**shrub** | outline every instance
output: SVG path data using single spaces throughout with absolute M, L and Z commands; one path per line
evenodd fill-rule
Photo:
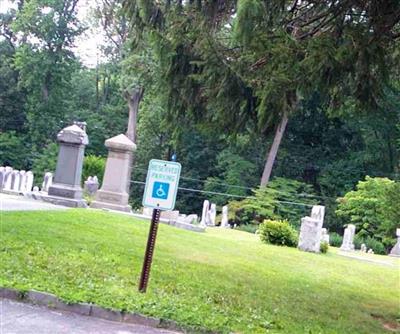
M 371 249 L 373 250 L 375 254 L 382 254 L 382 255 L 386 254 L 386 249 L 384 244 L 378 240 L 374 238 L 367 236 L 369 237 L 364 238 L 358 235 L 356 235 L 354 239 L 354 244 L 356 249 L 360 249 L 362 244 L 364 243 L 366 245 L 367 249 Z
M 343 237 L 338 234 L 339 233 L 334 232 L 330 234 L 330 245 L 334 247 L 340 247 L 342 243 L 343 239 Z
M 98 180 L 101 185 L 104 173 L 106 160 L 105 158 L 93 155 L 89 155 L 85 157 L 83 165 L 82 176 L 82 182 L 83 182 L 90 176 L 97 176 Z
M 32 166 L 32 170 L 35 176 L 34 181 L 36 185 L 41 186 L 42 182 L 43 182 L 43 178 L 46 172 L 50 172 L 54 174 L 56 170 L 57 159 L 59 148 L 57 143 L 51 143 L 44 147 L 42 152 L 38 153 L 33 160 Z
M 254 224 L 247 224 L 245 225 L 240 225 L 235 228 L 235 229 L 251 233 L 256 233 L 257 230 L 259 226 Z
M 268 187 L 263 187 L 253 190 L 254 195 L 241 201 L 233 201 L 229 203 L 229 210 L 232 215 L 231 220 L 237 224 L 259 224 L 266 219 L 279 220 L 287 220 L 294 226 L 300 226 L 300 218 L 309 214 L 309 210 L 306 206 L 291 205 L 287 202 L 298 202 L 300 195 L 302 203 L 313 205 L 318 203 L 312 197 L 313 191 L 311 186 L 301 182 L 294 180 L 278 177 L 269 182 Z
M 259 226 L 259 233 L 261 241 L 272 244 L 279 245 L 284 245 L 292 247 L 297 247 L 297 239 L 298 239 L 296 230 L 291 226 L 289 225 L 288 221 L 282 221 L 266 220 L 261 224 Z
M 325 241 L 323 241 L 322 243 L 321 241 L 320 248 L 320 252 L 323 253 L 327 253 L 329 248 L 329 244 Z

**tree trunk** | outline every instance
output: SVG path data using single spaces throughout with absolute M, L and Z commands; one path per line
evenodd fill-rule
M 137 121 L 137 117 L 139 106 L 140 103 L 143 96 L 144 90 L 144 88 L 140 87 L 130 91 L 132 92 L 125 91 L 124 96 L 128 103 L 129 109 L 129 113 L 128 126 L 126 135 L 131 141 L 136 142 L 136 133 Z
M 271 147 L 267 155 L 263 173 L 262 176 L 260 186 L 262 187 L 267 186 L 271 175 L 272 170 L 277 154 L 281 141 L 287 125 L 288 119 L 287 113 L 283 114 L 280 124 L 277 126 L 273 142 Z

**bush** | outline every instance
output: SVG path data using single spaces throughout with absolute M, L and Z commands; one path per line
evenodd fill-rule
M 257 229 L 258 229 L 259 225 L 251 224 L 248 224 L 244 225 L 240 225 L 235 228 L 235 229 L 251 233 L 256 233 Z
M 365 181 L 360 181 L 357 185 L 357 190 L 348 192 L 343 198 L 338 199 L 338 208 L 336 211 L 337 216 L 342 219 L 343 224 L 356 224 L 357 235 L 365 240 L 369 237 L 381 243 L 385 238 L 393 238 L 397 223 L 400 219 L 398 210 L 400 201 L 399 184 L 387 178 L 369 177 L 367 176 Z M 381 246 L 376 246 L 378 250 Z M 387 208 L 394 208 L 392 210 Z
M 269 182 L 268 187 L 263 187 L 253 190 L 254 195 L 241 201 L 233 201 L 229 203 L 229 211 L 232 215 L 231 220 L 238 225 L 245 224 L 259 224 L 266 219 L 279 220 L 286 220 L 290 222 L 292 226 L 299 227 L 301 217 L 305 216 L 309 214 L 309 208 L 305 206 L 291 205 L 287 202 L 298 202 L 301 195 L 301 202 L 307 204 L 312 205 L 319 204 L 312 197 L 313 191 L 311 186 L 298 181 L 278 177 Z
M 343 237 L 338 234 L 339 233 L 334 232 L 330 234 L 330 245 L 334 247 L 340 247 L 342 243 L 343 239 Z
M 321 241 L 320 248 L 320 252 L 323 253 L 327 253 L 329 248 L 329 244 L 325 241 L 323 241 L 322 243 Z
M 89 155 L 85 157 L 83 165 L 82 176 L 82 182 L 83 182 L 90 176 L 97 176 L 98 180 L 101 185 L 104 173 L 106 160 L 105 158 L 93 155 Z
M 296 230 L 291 226 L 289 225 L 288 221 L 282 221 L 266 220 L 261 224 L 259 226 L 259 233 L 261 241 L 272 244 L 279 245 L 285 245 L 291 247 L 296 247 L 298 238 Z
M 44 147 L 42 152 L 38 153 L 33 160 L 32 166 L 32 170 L 35 176 L 34 180 L 34 184 L 41 187 L 42 181 L 43 183 L 43 178 L 46 172 L 50 172 L 54 174 L 56 170 L 57 159 L 59 148 L 57 143 L 51 143 Z
M 360 249 L 361 248 L 361 244 L 365 244 L 368 250 L 371 249 L 373 250 L 375 254 L 382 254 L 382 255 L 386 254 L 386 249 L 384 244 L 378 240 L 374 238 L 370 237 L 362 238 L 361 236 L 357 235 L 356 235 L 354 239 L 354 244 L 356 249 Z

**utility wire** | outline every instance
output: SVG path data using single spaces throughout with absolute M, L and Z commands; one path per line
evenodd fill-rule
M 178 187 L 179 190 L 187 191 L 192 192 L 210 194 L 215 195 L 219 195 L 229 197 L 240 198 L 244 199 L 247 198 L 251 198 L 255 199 L 257 197 L 251 196 L 246 196 L 231 194 L 218 192 L 208 191 L 197 189 L 190 188 Z M 280 203 L 285 204 L 289 204 L 293 205 L 309 207 L 313 207 L 313 205 L 302 203 L 286 201 L 275 200 L 277 201 L 274 201 Z M 145 182 L 133 180 L 132 179 L 131 183 L 145 185 Z

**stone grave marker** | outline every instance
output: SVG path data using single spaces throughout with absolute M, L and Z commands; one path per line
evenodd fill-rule
M 400 257 L 400 228 L 398 228 L 397 227 L 396 232 L 397 241 L 395 245 L 391 250 L 389 255 L 392 256 L 396 257 Z
M 109 150 L 101 189 L 96 193 L 95 200 L 91 203 L 91 207 L 96 208 L 104 208 L 121 211 L 130 212 L 132 207 L 128 204 L 129 198 L 129 193 L 131 170 L 131 165 L 133 153 L 136 149 L 136 145 L 127 137 L 123 134 L 121 134 L 105 141 L 105 145 Z
M 226 205 L 222 207 L 222 213 L 221 224 L 221 228 L 229 228 L 230 226 L 228 220 L 228 206 Z
M 71 207 L 86 207 L 86 202 L 83 198 L 83 191 L 81 187 L 81 178 L 85 146 L 89 143 L 87 133 L 78 126 L 74 124 L 63 129 L 57 134 L 57 140 L 59 144 L 59 150 L 56 169 L 53 182 L 48 188 L 48 197 L 45 199 L 55 203 Z
M 341 246 L 340 249 L 344 251 L 353 251 L 355 247 L 353 242 L 355 234 L 355 225 L 351 224 L 348 224 L 348 225 L 344 232 L 343 241 Z

